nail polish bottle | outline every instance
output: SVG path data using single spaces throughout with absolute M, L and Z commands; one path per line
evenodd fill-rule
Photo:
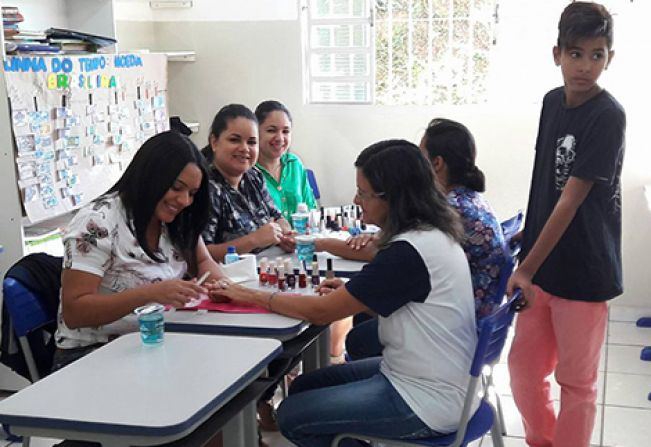
M 262 286 L 266 285 L 267 281 L 267 263 L 268 261 L 266 257 L 264 257 L 260 260 L 259 267 L 259 281 Z

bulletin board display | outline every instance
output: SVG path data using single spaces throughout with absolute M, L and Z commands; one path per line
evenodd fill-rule
M 8 56 L 4 63 L 14 137 L 18 186 L 26 214 L 30 222 L 38 222 L 63 214 L 80 207 L 107 191 L 119 178 L 142 143 L 155 134 L 169 129 L 167 102 L 167 60 L 164 54 L 96 54 L 72 56 Z

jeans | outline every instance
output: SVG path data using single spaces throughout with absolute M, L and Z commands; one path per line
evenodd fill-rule
M 298 377 L 291 385 L 288 396 L 278 408 L 278 423 L 280 430 L 285 437 L 299 447 L 329 447 L 336 435 L 347 432 L 391 438 L 414 439 L 440 435 L 420 420 L 379 370 L 381 358 L 371 358 L 321 369 Z M 347 439 L 340 443 L 340 447 L 347 447 L 368 445 L 364 442 Z
M 383 347 L 379 340 L 378 329 L 378 318 L 372 318 L 361 322 L 355 321 L 355 326 L 349 331 L 345 342 L 347 356 L 352 360 L 359 360 L 371 357 L 382 356 Z

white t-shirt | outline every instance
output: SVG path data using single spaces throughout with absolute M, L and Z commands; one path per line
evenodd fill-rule
M 422 231 L 410 231 L 395 237 L 387 248 L 380 250 L 372 262 L 346 284 L 347 291 L 379 315 L 379 338 L 384 347 L 381 371 L 417 416 L 431 428 L 442 433 L 455 431 L 459 422 L 469 379 L 469 371 L 477 341 L 473 292 L 468 262 L 461 246 L 438 229 Z M 475 411 L 479 403 L 478 398 L 474 406 Z
M 117 194 L 110 194 L 99 198 L 80 210 L 70 223 L 63 236 L 64 250 L 63 268 L 82 271 L 102 277 L 97 294 L 108 295 L 159 281 L 182 278 L 187 269 L 186 262 L 173 246 L 164 223 L 162 228 L 157 255 L 166 261 L 159 263 L 150 258 L 143 250 L 129 227 L 123 205 Z M 68 328 L 62 318 L 62 308 L 60 304 L 58 315 L 58 328 L 56 334 L 56 345 L 61 348 L 74 348 L 108 342 L 110 337 L 138 330 L 136 317 L 132 314 L 107 325 L 74 329 Z

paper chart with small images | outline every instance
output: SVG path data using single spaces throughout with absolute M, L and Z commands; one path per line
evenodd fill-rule
M 164 54 L 93 54 L 73 56 L 8 56 L 4 64 L 15 143 L 17 178 L 24 208 L 30 222 L 37 222 L 63 214 L 84 205 L 109 189 L 119 178 L 142 143 L 155 134 L 169 129 L 167 101 L 167 60 Z

